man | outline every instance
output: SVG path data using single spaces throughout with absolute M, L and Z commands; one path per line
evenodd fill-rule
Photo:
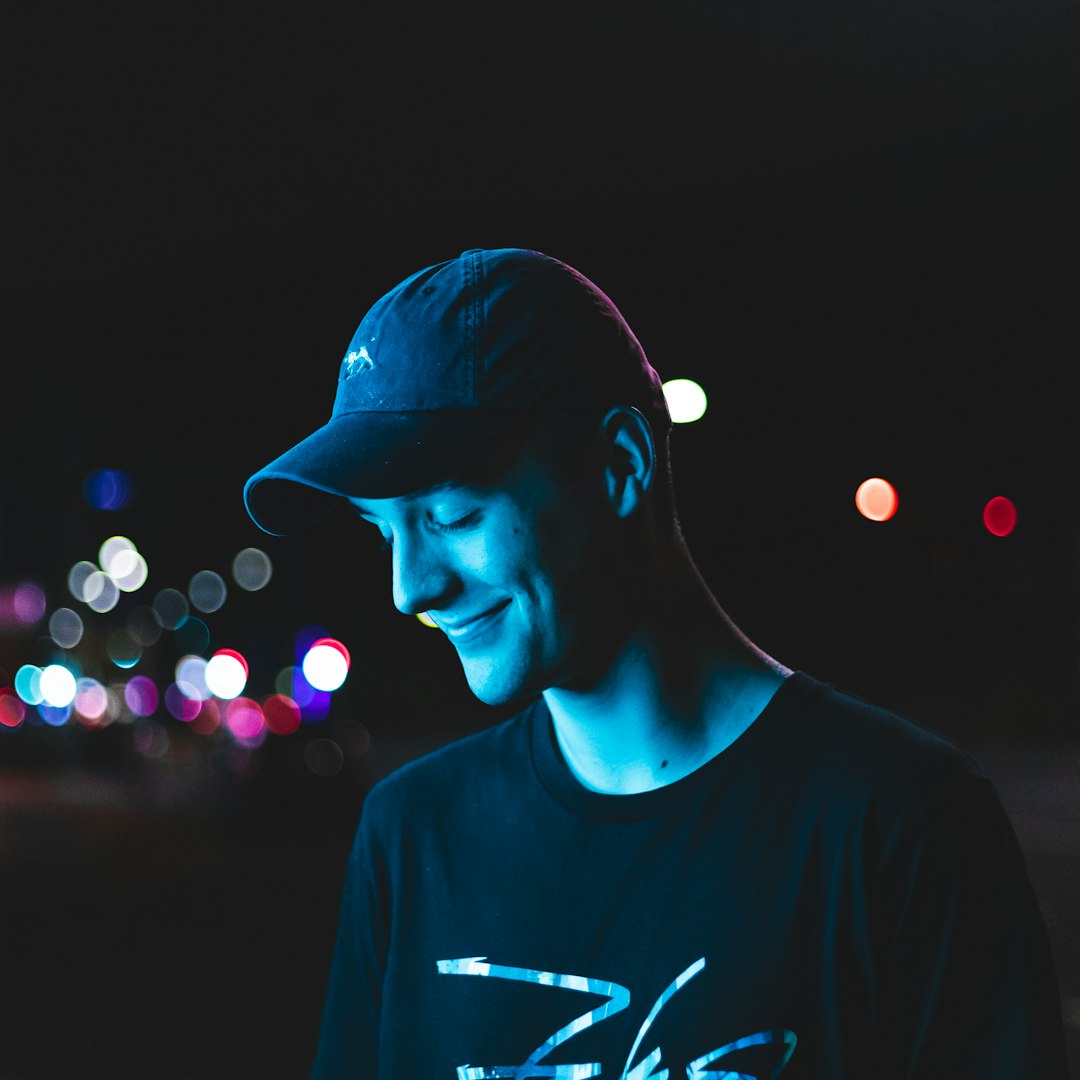
M 566 263 L 531 250 L 472 250 L 409 275 L 365 314 L 342 362 L 331 421 L 248 479 L 244 499 L 254 522 L 272 535 L 295 533 L 335 509 L 354 512 L 379 531 L 391 554 L 394 603 L 404 613 L 426 612 L 454 646 L 472 693 L 487 704 L 521 706 L 512 718 L 412 761 L 376 783 L 366 796 L 348 869 L 313 1078 L 376 1079 L 776 1077 L 822 1080 L 929 1078 L 1066 1080 L 1067 1068 L 1058 990 L 1046 932 L 1014 834 L 990 780 L 945 737 L 773 660 L 732 623 L 700 575 L 680 530 L 669 465 L 669 418 L 660 379 L 616 307 L 600 289 Z

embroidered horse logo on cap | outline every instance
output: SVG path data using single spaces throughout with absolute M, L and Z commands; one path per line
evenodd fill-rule
M 342 381 L 350 379 L 355 375 L 373 368 L 374 362 L 364 345 L 358 349 L 349 351 L 343 360 L 340 377 Z

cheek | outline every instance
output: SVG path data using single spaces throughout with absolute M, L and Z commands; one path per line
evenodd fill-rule
M 537 531 L 533 561 L 538 587 L 544 592 L 547 604 L 559 611 L 564 618 L 579 611 L 590 590 L 590 582 L 595 583 L 603 572 L 603 559 L 597 560 L 595 546 L 589 542 L 590 528 L 581 518 L 560 513 L 558 520 L 550 521 Z
M 513 589 L 513 583 L 526 580 L 528 568 L 536 564 L 536 554 L 530 545 L 528 532 L 519 526 L 491 530 L 462 542 L 457 546 L 457 564 L 461 573 L 474 580 L 488 585 Z

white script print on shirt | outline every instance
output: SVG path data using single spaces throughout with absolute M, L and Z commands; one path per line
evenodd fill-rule
M 456 1070 L 458 1080 L 515 1080 L 548 1077 L 558 1080 L 580 1080 L 601 1075 L 601 1065 L 597 1063 L 542 1065 L 541 1060 L 558 1046 L 590 1027 L 627 1008 L 631 999 L 630 990 L 616 983 L 585 977 L 488 963 L 486 956 L 437 961 L 437 970 L 442 974 L 501 978 L 606 996 L 607 1001 L 563 1026 L 536 1048 L 521 1065 L 459 1065 Z M 749 1035 L 725 1044 L 685 1065 L 687 1080 L 772 1080 L 783 1070 L 795 1049 L 797 1038 L 792 1030 L 776 1028 Z M 691 964 L 670 983 L 655 1002 L 641 1026 L 617 1080 L 670 1080 L 668 1067 L 653 1071 L 661 1064 L 662 1048 L 658 1047 L 631 1068 L 640 1045 L 662 1008 L 679 990 L 705 967 L 704 956 Z M 724 1058 L 748 1047 L 775 1043 L 779 1058 L 769 1072 L 756 1075 L 718 1069 Z

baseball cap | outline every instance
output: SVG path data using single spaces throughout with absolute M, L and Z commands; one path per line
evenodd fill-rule
M 658 434 L 671 424 L 661 382 L 630 327 L 609 297 L 579 271 L 557 258 L 526 248 L 472 249 L 414 272 L 375 301 L 363 317 L 338 368 L 336 393 L 329 421 L 249 477 L 243 491 L 245 506 L 256 526 L 272 535 L 291 535 L 315 523 L 348 496 L 378 498 L 403 495 L 445 480 L 516 419 L 541 409 L 590 410 L 620 404 L 638 406 Z

